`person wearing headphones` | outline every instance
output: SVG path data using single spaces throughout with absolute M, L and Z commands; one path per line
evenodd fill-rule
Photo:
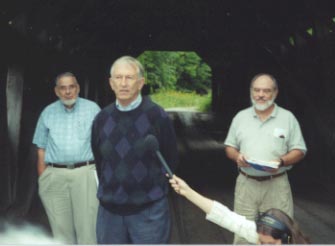
M 260 215 L 256 221 L 247 220 L 246 218 L 232 211 L 224 205 L 216 201 L 210 199 L 200 194 L 194 190 L 182 179 L 174 175 L 169 182 L 174 190 L 179 194 L 183 196 L 206 213 L 206 219 L 232 232 L 245 239 L 250 243 L 257 244 L 309 244 L 310 242 L 308 238 L 302 233 L 295 221 L 291 219 L 288 215 L 279 209 L 272 208 Z

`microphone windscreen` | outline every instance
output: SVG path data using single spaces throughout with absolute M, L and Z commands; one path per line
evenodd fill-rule
M 158 151 L 159 149 L 159 144 L 157 138 L 155 136 L 150 134 L 151 135 L 147 135 L 144 141 L 144 146 L 146 146 L 146 149 L 153 151 Z

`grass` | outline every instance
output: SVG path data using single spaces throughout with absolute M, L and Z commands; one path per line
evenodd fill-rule
M 198 111 L 203 112 L 209 111 L 211 107 L 211 92 L 210 92 L 206 95 L 199 95 L 194 92 L 189 93 L 171 90 L 166 90 L 153 94 L 150 95 L 150 96 L 152 100 L 162 106 L 164 109 L 180 107 L 187 108 L 194 108 Z

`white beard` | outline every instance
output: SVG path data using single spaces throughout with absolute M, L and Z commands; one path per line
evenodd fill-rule
M 61 100 L 64 105 L 69 107 L 70 106 L 74 105 L 76 103 L 76 99 L 71 99 L 67 100 Z
M 251 97 L 251 101 L 254 108 L 259 111 L 264 111 L 268 109 L 268 108 L 272 106 L 275 100 L 275 98 L 272 99 L 267 101 L 263 104 L 257 104 L 257 102 L 252 98 Z

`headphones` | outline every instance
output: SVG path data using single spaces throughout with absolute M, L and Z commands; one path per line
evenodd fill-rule
M 289 244 L 290 242 L 291 236 L 291 232 L 287 226 L 282 222 L 280 221 L 275 217 L 271 215 L 264 213 L 266 214 L 263 214 L 258 218 L 256 223 L 257 225 L 257 227 L 261 225 L 264 225 L 274 229 L 280 230 L 281 236 L 280 238 L 283 244 Z

